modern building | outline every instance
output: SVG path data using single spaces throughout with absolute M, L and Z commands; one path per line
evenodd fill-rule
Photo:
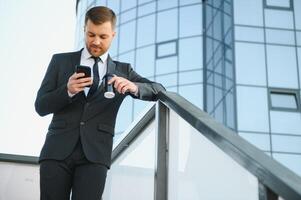
M 143 76 L 162 83 L 167 90 L 177 92 L 191 102 L 211 115 L 216 119 L 259 148 L 297 173 L 301 175 L 301 112 L 300 108 L 301 76 L 301 1 L 296 0 L 162 0 L 77 0 L 77 11 L 76 48 L 81 49 L 84 44 L 83 38 L 84 14 L 91 7 L 98 5 L 104 5 L 113 9 L 118 16 L 117 25 L 117 35 L 109 53 L 114 59 L 131 63 L 134 69 Z M 127 127 L 144 108 L 147 102 L 126 98 L 120 110 L 116 128 L 117 133 L 121 134 Z

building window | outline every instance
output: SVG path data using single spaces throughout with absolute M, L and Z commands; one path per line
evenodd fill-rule
M 292 0 L 264 0 L 264 2 L 265 8 L 276 9 L 287 10 L 291 10 L 293 9 L 293 5 Z
M 276 89 L 271 89 L 269 90 L 270 108 L 271 110 L 290 111 L 299 111 L 300 109 L 300 94 L 298 90 L 294 90 Z
M 174 56 L 178 55 L 178 40 L 171 40 L 173 41 L 169 41 L 158 43 L 157 42 L 156 49 L 156 58 L 158 59 L 168 57 Z

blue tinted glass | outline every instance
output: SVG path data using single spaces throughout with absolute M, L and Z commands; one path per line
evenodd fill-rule
M 139 100 L 138 99 L 134 99 L 134 119 L 138 117 L 148 104 L 150 104 L 150 102 Z
M 244 84 L 259 85 L 266 86 L 266 75 L 265 56 L 265 52 L 264 45 L 258 44 L 244 43 L 236 42 L 236 47 L 235 45 L 236 51 L 235 50 L 236 56 L 235 55 L 236 60 L 236 79 L 238 84 Z
M 169 57 L 165 58 L 157 59 L 156 64 L 156 74 L 161 74 L 175 72 L 177 71 L 177 57 L 175 56 L 171 57 Z
M 179 94 L 183 96 L 186 99 L 192 103 L 200 108 L 203 108 L 203 85 L 201 84 L 195 84 L 197 85 L 181 86 L 179 88 Z
M 266 39 L 267 43 L 269 43 L 284 44 L 295 45 L 295 35 L 294 31 L 277 30 L 273 29 L 266 29 Z
M 252 144 L 258 148 L 264 151 L 269 151 L 271 150 L 270 145 L 270 138 L 269 134 L 262 134 L 244 133 L 240 132 L 239 135 Z
M 118 132 L 124 131 L 130 124 L 132 121 L 132 98 L 128 96 L 128 97 L 125 98 L 118 112 L 117 118 L 116 120 L 116 124 L 115 131 Z
M 161 10 L 170 8 L 177 7 L 178 5 L 178 0 L 158 0 L 158 9 Z
M 120 0 L 111 0 L 107 1 L 108 5 L 107 6 L 112 9 L 115 13 L 116 14 L 120 13 L 119 12 L 120 6 Z M 102 4 L 98 4 L 101 5 L 105 5 L 103 2 Z M 104 2 L 105 2 L 105 0 L 101 0 Z
M 138 73 L 144 76 L 148 76 L 146 77 L 152 76 L 154 75 L 155 63 L 155 47 L 153 46 L 149 46 L 151 47 L 148 47 L 137 49 L 136 54 L 136 68 L 135 68 Z
M 116 56 L 118 53 L 117 49 L 118 47 L 118 40 L 119 34 L 116 34 L 115 37 L 112 42 L 110 47 L 109 52 L 112 57 Z M 118 32 L 117 29 L 116 32 Z
M 301 46 L 301 31 L 297 31 L 296 33 L 297 37 L 297 45 L 300 46 Z
M 266 0 L 266 5 L 268 6 L 272 6 L 286 8 L 290 8 L 290 1 L 292 0 Z
M 270 112 L 271 120 L 271 132 L 275 133 L 286 134 L 292 134 L 301 135 L 301 118 L 300 113 L 290 112 L 276 111 L 272 111 Z
M 301 48 L 297 48 L 298 56 L 299 70 L 298 69 L 299 73 L 299 81 L 301 84 Z
M 126 62 L 131 64 L 133 65 L 135 60 L 134 59 L 134 51 L 131 52 L 119 55 L 119 59 L 118 60 L 122 62 Z
M 223 90 L 221 88 L 215 87 L 214 90 L 214 104 L 215 108 L 219 103 L 220 105 L 221 100 L 222 102 L 223 96 Z
M 202 68 L 203 62 L 203 48 L 202 37 L 196 37 L 192 38 L 186 39 L 181 39 L 179 42 L 179 58 L 180 70 L 187 70 L 191 69 Z
M 297 103 L 296 94 L 294 93 L 287 94 L 285 93 L 280 93 L 272 92 L 270 95 L 272 107 L 276 108 L 280 108 L 297 109 L 298 107 Z
M 301 177 L 301 155 L 284 154 L 274 153 L 273 154 L 273 158 L 275 159 L 286 166 L 287 167 L 294 171 L 296 173 Z
M 263 29 L 259 28 L 248 27 L 236 26 L 235 27 L 235 39 L 238 40 L 248 41 L 259 42 L 264 42 L 264 34 Z
M 242 0 L 235 0 L 234 3 L 234 23 L 237 24 L 241 24 L 259 26 L 263 26 L 263 13 L 262 0 L 254 0 L 250 1 Z
M 279 152 L 288 152 L 297 153 L 301 153 L 301 137 L 293 136 L 292 136 L 273 135 L 272 136 L 272 140 L 273 150 Z
M 236 125 L 234 110 L 235 112 L 234 108 L 235 110 L 234 99 L 233 90 L 229 92 L 228 91 L 226 98 L 226 125 L 231 128 L 234 129 L 236 129 L 235 123 Z
M 224 105 L 223 103 L 219 103 L 218 106 L 217 104 L 214 112 L 214 116 L 215 120 L 216 120 L 221 123 L 224 123 Z
M 180 0 L 180 5 L 185 5 L 197 3 L 202 3 L 202 0 Z
M 182 37 L 194 35 L 198 35 L 202 34 L 202 6 L 200 5 L 197 5 L 193 6 L 189 6 L 180 8 L 180 36 Z
M 294 28 L 293 19 L 293 14 L 291 11 L 287 11 L 270 9 L 266 9 L 265 12 L 265 19 L 266 25 L 267 27 L 284 28 L 292 29 Z
M 157 82 L 161 83 L 164 87 L 175 86 L 177 85 L 177 73 L 173 73 L 175 74 L 171 74 L 162 76 L 156 76 L 156 82 Z
M 129 50 L 134 49 L 135 45 L 135 22 L 129 22 L 131 23 L 127 23 L 120 26 L 120 40 L 119 53 L 121 53 Z
M 157 44 L 157 58 L 166 56 L 177 55 L 177 41 L 169 41 L 171 42 L 160 43 L 162 44 Z
M 268 69 L 268 73 L 269 85 L 273 87 L 288 88 L 298 88 L 298 80 L 296 58 L 296 51 L 294 47 L 277 46 L 273 45 L 267 45 L 267 55 Z
M 147 3 L 154 1 L 157 1 L 155 0 L 138 0 L 138 3 L 139 5 Z
M 120 18 L 121 16 L 121 21 L 119 22 L 124 23 L 128 21 L 132 20 L 136 18 L 136 9 L 131 9 L 131 10 L 121 13 Z
M 137 40 L 137 45 L 138 47 L 146 45 L 155 43 L 155 15 L 149 15 L 151 16 L 143 17 L 138 19 L 138 23 Z
M 267 90 L 264 88 L 249 87 L 237 86 L 237 112 L 238 130 L 245 131 L 250 131 L 269 132 L 269 122 L 268 113 Z
M 167 87 L 166 90 L 170 92 L 178 92 L 177 89 L 177 87 Z
M 179 82 L 180 86 L 182 84 L 199 83 L 202 83 L 203 81 L 203 71 L 201 70 L 192 70 L 194 71 L 184 72 L 179 73 Z
M 171 40 L 177 38 L 178 26 L 178 22 L 177 17 L 178 19 L 178 14 L 177 9 L 173 9 L 173 10 L 164 11 L 159 13 L 158 15 L 157 32 L 157 42 L 159 42 Z
M 156 9 L 156 3 L 154 2 L 147 4 L 139 7 L 138 10 L 138 15 L 139 17 L 145 15 L 152 13 L 154 13 Z
M 301 1 L 299 0 L 294 0 L 294 5 L 293 3 L 294 7 L 295 21 L 296 29 L 297 29 L 301 30 Z
M 136 6 L 137 0 L 128 0 L 124 1 L 120 0 L 121 4 L 121 9 L 122 11 L 132 8 Z

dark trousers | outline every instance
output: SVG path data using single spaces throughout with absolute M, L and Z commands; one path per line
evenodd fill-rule
M 75 148 L 73 152 L 69 157 L 64 160 L 60 161 L 56 160 L 45 160 L 40 163 L 40 200 L 69 200 L 71 189 L 72 191 L 72 200 L 100 200 L 104 189 L 107 172 L 107 167 L 103 165 L 89 162 L 85 157 L 82 148 L 80 141 L 79 141 Z

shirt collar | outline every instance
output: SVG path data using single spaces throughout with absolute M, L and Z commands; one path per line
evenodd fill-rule
M 86 47 L 85 47 L 82 52 L 83 58 L 89 60 L 87 59 L 91 59 L 92 56 L 89 52 Z M 100 56 L 99 57 L 104 64 L 107 60 L 108 58 L 108 51 L 106 52 Z

